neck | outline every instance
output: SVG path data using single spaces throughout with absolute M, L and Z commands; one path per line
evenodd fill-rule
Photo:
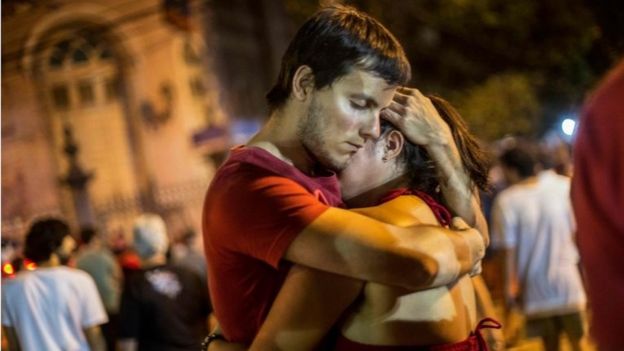
M 155 254 L 149 258 L 145 259 L 142 260 L 142 264 L 143 268 L 148 268 L 160 265 L 162 265 L 166 264 L 166 258 L 164 254 Z
M 37 262 L 37 266 L 42 268 L 45 267 L 56 267 L 61 265 L 59 257 L 55 254 L 53 253 L 48 260 L 40 262 Z
M 251 146 L 261 148 L 265 150 L 281 160 L 297 168 L 303 172 L 309 174 L 313 174 L 316 162 L 301 143 L 300 139 L 297 134 L 298 115 L 296 110 L 287 104 L 287 105 L 273 112 L 268 121 L 256 135 L 248 142 L 247 146 Z
M 407 176 L 403 174 L 391 179 L 380 185 L 372 188 L 350 199 L 346 199 L 345 202 L 349 208 L 355 208 L 368 207 L 376 205 L 382 197 L 392 190 L 398 188 L 407 187 L 409 183 Z

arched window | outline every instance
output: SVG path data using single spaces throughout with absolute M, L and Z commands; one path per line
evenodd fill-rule
M 113 102 L 118 98 L 119 83 L 117 77 L 118 71 L 114 50 L 101 30 L 93 29 L 66 30 L 50 37 L 47 41 L 51 44 L 43 61 L 42 71 L 48 84 L 48 92 L 52 107 L 57 110 L 64 111 L 87 108 Z

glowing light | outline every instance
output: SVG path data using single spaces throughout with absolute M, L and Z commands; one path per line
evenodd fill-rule
M 576 122 L 572 119 L 568 118 L 562 122 L 561 126 L 563 133 L 569 136 L 572 136 L 574 132 L 576 126 Z
M 31 261 L 25 261 L 25 268 L 30 271 L 35 270 L 37 268 L 35 263 Z
M 2 268 L 3 272 L 8 275 L 13 275 L 14 273 L 14 269 L 11 263 L 5 263 Z

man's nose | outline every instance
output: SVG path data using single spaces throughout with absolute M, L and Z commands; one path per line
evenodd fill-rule
M 370 138 L 375 139 L 379 138 L 380 134 L 380 118 L 378 112 L 368 119 L 361 129 L 360 133 L 362 137 L 366 139 Z

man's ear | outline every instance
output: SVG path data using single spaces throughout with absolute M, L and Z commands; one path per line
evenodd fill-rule
M 385 137 L 384 154 L 383 158 L 387 161 L 388 160 L 392 160 L 399 156 L 403 150 L 405 139 L 402 133 L 396 130 L 391 130 Z
M 301 65 L 296 71 L 293 77 L 292 84 L 292 94 L 295 99 L 303 101 L 307 98 L 314 87 L 314 75 L 312 69 L 306 65 Z

